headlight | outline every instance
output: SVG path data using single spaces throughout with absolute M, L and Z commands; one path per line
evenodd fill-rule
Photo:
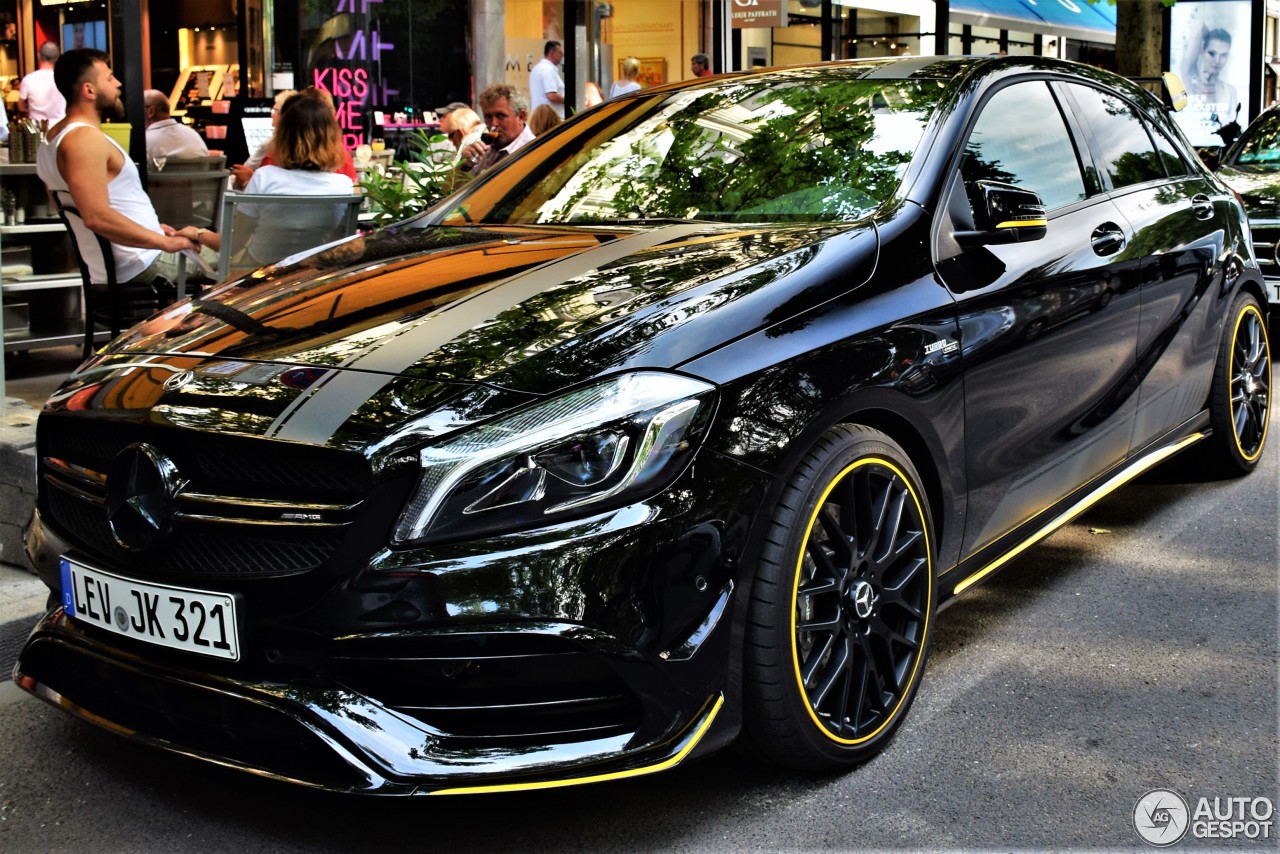
M 403 513 L 393 538 L 399 544 L 470 537 L 547 523 L 583 508 L 637 498 L 663 489 L 685 467 L 704 434 L 715 403 L 715 389 L 710 384 L 677 375 L 655 372 L 639 372 L 620 376 L 535 405 L 421 451 L 422 476 L 416 492 Z

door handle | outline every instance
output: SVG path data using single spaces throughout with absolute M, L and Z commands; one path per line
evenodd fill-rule
M 1213 203 L 1207 195 L 1201 193 L 1193 196 L 1191 200 L 1191 205 L 1194 216 L 1200 220 L 1207 220 L 1213 217 L 1214 213 Z
M 1096 227 L 1091 236 L 1091 243 L 1094 251 L 1097 255 L 1105 257 L 1117 253 L 1125 246 L 1126 242 L 1123 230 L 1114 223 L 1109 222 Z

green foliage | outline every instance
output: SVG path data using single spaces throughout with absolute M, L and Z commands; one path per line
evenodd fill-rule
M 361 191 L 369 200 L 375 226 L 381 226 L 405 219 L 419 213 L 453 192 L 470 178 L 469 174 L 453 168 L 450 157 L 443 162 L 437 162 L 433 156 L 441 147 L 450 145 L 444 135 L 430 133 L 424 129 L 416 129 L 408 138 L 408 161 L 393 161 L 393 168 L 384 173 L 372 170 L 362 173 L 360 185 Z

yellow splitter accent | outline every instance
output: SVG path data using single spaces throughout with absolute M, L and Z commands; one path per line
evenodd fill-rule
M 528 791 L 573 786 L 622 779 L 664 771 L 679 764 L 697 745 L 709 729 L 724 702 L 724 695 L 717 695 L 710 710 L 706 712 L 702 721 L 688 738 L 686 744 L 674 755 L 652 765 L 621 771 L 581 777 L 525 783 L 500 784 L 442 789 L 429 793 L 433 795 L 478 794 Z

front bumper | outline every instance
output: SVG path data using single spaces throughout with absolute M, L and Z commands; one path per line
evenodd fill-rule
M 445 734 L 393 710 L 382 703 L 333 683 L 281 683 L 248 681 L 164 667 L 103 644 L 74 625 L 58 607 L 48 613 L 36 627 L 14 672 L 14 683 L 51 704 L 134 741 L 276 779 L 333 791 L 393 795 L 510 791 L 572 785 L 653 773 L 679 764 L 704 739 L 724 702 L 720 693 L 707 698 L 693 716 L 649 744 L 630 748 L 627 733 L 556 745 L 529 745 L 522 751 L 486 746 L 483 739 Z
M 244 596 L 250 617 L 239 662 L 225 662 L 156 647 L 69 618 L 59 605 L 32 632 L 14 673 L 17 685 L 66 711 L 136 741 L 255 774 L 332 791 L 391 795 L 529 789 L 599 781 L 659 771 L 728 742 L 736 732 L 735 676 L 741 548 L 765 487 L 765 478 L 723 458 L 705 480 L 720 483 L 711 500 L 691 502 L 688 489 L 557 527 L 436 550 L 382 553 L 292 612 L 256 595 L 258 582 L 185 579 L 184 583 Z M 28 534 L 28 553 L 52 589 L 59 589 L 58 556 L 96 561 L 59 538 L 38 516 Z

